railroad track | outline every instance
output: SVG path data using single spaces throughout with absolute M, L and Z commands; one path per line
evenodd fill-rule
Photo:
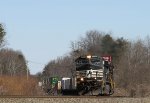
M 0 96 L 0 98 L 132 98 L 128 96 L 28 96 L 14 95 L 9 96 L 11 95 L 6 95 L 4 96 Z

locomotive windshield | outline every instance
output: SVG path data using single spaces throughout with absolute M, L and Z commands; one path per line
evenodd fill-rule
M 102 58 L 100 58 L 96 56 L 92 56 L 89 58 L 85 57 L 81 57 L 77 58 L 75 62 L 76 62 L 76 70 L 87 70 L 94 69 L 92 70 L 96 69 L 94 70 L 102 68 L 103 64 L 102 62 Z
M 96 57 L 94 57 L 90 59 L 91 64 L 94 65 L 100 66 L 102 62 L 100 58 Z

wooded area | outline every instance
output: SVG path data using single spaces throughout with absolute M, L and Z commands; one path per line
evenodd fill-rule
M 68 55 L 49 62 L 45 67 L 43 73 L 44 76 L 56 76 L 63 77 L 65 76 L 70 77 L 74 75 L 74 69 L 75 71 L 74 62 L 75 58 L 82 55 L 89 55 L 87 54 L 94 55 L 102 56 L 107 55 L 111 55 L 113 59 L 113 65 L 115 66 L 114 71 L 114 75 L 116 86 L 116 88 L 120 88 L 127 92 L 129 94 L 125 94 L 133 97 L 138 96 L 142 96 L 142 97 L 150 95 L 150 89 L 149 91 L 150 82 L 150 78 L 149 73 L 150 75 L 150 68 L 149 70 L 150 64 L 150 37 L 148 36 L 143 40 L 139 39 L 135 41 L 129 41 L 123 38 L 113 38 L 111 33 L 107 33 L 96 31 L 90 31 L 86 33 L 85 37 L 81 37 L 78 41 L 72 41 L 71 44 L 71 51 Z

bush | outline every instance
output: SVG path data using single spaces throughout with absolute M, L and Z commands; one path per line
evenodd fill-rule
M 39 94 L 38 85 L 37 87 L 38 82 L 36 78 L 32 77 L 29 77 L 27 81 L 27 77 L 25 76 L 22 77 L 18 76 L 0 76 L 0 94 L 3 95 L 25 95 L 29 96 L 32 95 L 30 96 L 35 95 L 39 95 Z

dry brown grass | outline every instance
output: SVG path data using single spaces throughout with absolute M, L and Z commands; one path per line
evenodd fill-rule
M 29 77 L 27 81 L 27 77 L 25 76 L 19 77 L 21 76 L 0 76 L 0 95 L 30 95 L 28 96 L 32 95 L 30 96 L 34 95 L 38 95 L 39 93 L 38 87 L 37 86 L 38 82 L 36 78 L 32 77 Z

